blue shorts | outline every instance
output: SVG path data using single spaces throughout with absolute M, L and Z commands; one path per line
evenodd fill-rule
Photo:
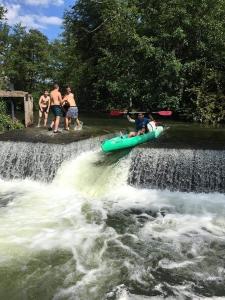
M 62 115 L 62 110 L 60 105 L 52 105 L 51 108 L 52 112 L 55 117 L 61 117 Z
M 72 106 L 70 107 L 69 108 L 66 114 L 67 119 L 68 118 L 74 118 L 74 119 L 78 118 L 78 108 L 76 106 Z

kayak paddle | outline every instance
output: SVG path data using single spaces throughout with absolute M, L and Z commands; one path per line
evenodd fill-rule
M 110 116 L 116 117 L 121 116 L 125 114 L 127 114 L 127 112 L 117 110 L 113 110 L 110 112 Z M 161 116 L 171 116 L 173 112 L 171 111 L 160 111 L 156 112 L 151 112 L 155 114 L 159 114 Z M 129 114 L 145 113 L 148 113 L 146 112 L 129 112 Z
M 159 114 L 161 116 L 171 116 L 173 112 L 171 111 L 161 111 L 157 112 L 153 112 L 151 113 Z
M 115 117 L 117 117 L 125 114 L 123 111 L 113 110 L 111 111 L 110 112 L 110 116 Z

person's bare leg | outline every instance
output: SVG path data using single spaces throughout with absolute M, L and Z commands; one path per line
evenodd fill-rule
M 80 122 L 78 118 L 75 119 L 75 120 L 78 127 L 80 127 Z
M 66 130 L 69 130 L 69 120 L 66 116 L 64 119 L 64 125 Z
M 68 127 L 70 127 L 72 122 L 72 119 L 70 118 L 68 118 Z
M 56 116 L 54 124 L 54 132 L 57 132 L 58 130 L 60 119 L 60 117 L 58 116 Z
M 60 117 L 58 116 L 56 116 L 54 126 L 54 131 L 58 131 L 59 124 L 60 120 Z
M 139 130 L 137 134 L 138 135 L 142 135 L 146 133 L 145 129 L 141 129 L 143 130 Z
M 55 118 L 54 118 L 51 123 L 50 128 L 53 129 L 55 122 Z
M 75 122 L 76 126 L 75 125 L 74 130 L 81 130 L 83 125 L 83 122 L 81 121 L 77 118 L 75 118 Z
M 47 126 L 48 114 L 46 111 L 44 114 L 44 127 L 46 127 Z
M 138 134 L 135 132 L 130 132 L 128 136 L 128 138 L 130 138 L 136 136 Z

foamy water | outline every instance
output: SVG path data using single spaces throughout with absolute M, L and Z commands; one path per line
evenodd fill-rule
M 199 194 L 140 189 L 129 186 L 127 182 L 131 156 L 126 156 L 118 160 L 106 156 L 97 151 L 88 151 L 62 164 L 54 180 L 50 184 L 29 180 L 0 180 L 0 276 L 1 280 L 0 299 L 57 299 L 106 300 L 173 299 L 204 299 L 225 296 L 225 278 L 224 257 L 225 235 L 225 195 L 217 193 Z

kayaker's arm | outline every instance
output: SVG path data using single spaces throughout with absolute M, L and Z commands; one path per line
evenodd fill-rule
M 127 114 L 127 118 L 129 122 L 134 123 L 135 123 L 135 120 L 132 118 Z

